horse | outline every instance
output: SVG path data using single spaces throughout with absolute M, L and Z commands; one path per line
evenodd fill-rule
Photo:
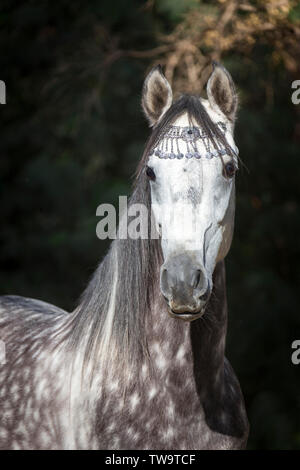
M 246 447 L 249 427 L 243 397 L 238 380 L 225 355 L 227 312 L 225 265 L 224 259 L 229 251 L 233 234 L 235 203 L 235 176 L 239 161 L 237 148 L 233 137 L 238 101 L 234 83 L 229 73 L 222 65 L 215 63 L 206 86 L 207 98 L 184 94 L 174 100 L 172 89 L 160 66 L 154 67 L 147 75 L 142 90 L 142 108 L 152 129 L 137 170 L 129 205 L 140 204 L 148 210 L 149 227 L 154 226 L 156 236 L 116 237 L 92 277 L 73 312 L 68 312 L 43 301 L 11 295 L 0 296 L 0 338 L 5 347 L 5 358 L 0 367 L 0 449 L 51 449 L 160 450 L 241 449 Z M 192 219 L 191 230 L 187 227 Z

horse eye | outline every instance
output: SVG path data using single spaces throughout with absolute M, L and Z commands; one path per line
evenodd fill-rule
M 236 171 L 236 167 L 235 166 L 232 162 L 227 162 L 229 163 L 225 164 L 224 171 L 224 176 L 228 178 L 232 178 L 234 175 Z
M 146 169 L 146 174 L 147 176 L 150 180 L 155 181 L 156 177 L 155 173 L 153 169 L 151 167 L 147 166 Z

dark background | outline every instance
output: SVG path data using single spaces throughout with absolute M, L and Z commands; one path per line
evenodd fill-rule
M 227 278 L 229 305 L 229 325 L 227 352 L 242 385 L 251 426 L 249 449 L 300 449 L 300 367 L 291 363 L 291 341 L 300 338 L 299 291 L 299 177 L 300 107 L 291 103 L 291 82 L 300 78 L 300 5 L 294 1 L 220 1 L 176 0 L 130 1 L 120 0 L 7 2 L 2 0 L 0 12 L 0 79 L 5 81 L 7 89 L 7 104 L 0 107 L 1 127 L 0 158 L 1 227 L 0 234 L 0 294 L 16 294 L 42 299 L 71 311 L 108 244 L 96 238 L 96 207 L 103 202 L 117 203 L 119 195 L 129 194 L 135 170 L 149 132 L 140 108 L 141 87 L 146 73 L 155 64 L 162 63 L 175 91 L 201 91 L 210 70 L 211 59 L 218 59 L 229 69 L 237 85 L 241 103 L 236 129 L 236 140 L 245 167 L 238 173 L 236 224 L 234 241 L 227 262 Z

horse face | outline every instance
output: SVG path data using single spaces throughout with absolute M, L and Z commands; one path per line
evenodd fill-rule
M 145 170 L 151 184 L 151 200 L 155 223 L 160 234 L 164 262 L 161 268 L 160 284 L 162 293 L 168 304 L 170 316 L 190 321 L 203 315 L 213 287 L 212 277 L 216 264 L 225 257 L 229 250 L 233 234 L 235 198 L 235 172 L 237 168 L 237 150 L 233 137 L 233 122 L 236 106 L 231 100 L 236 100 L 235 94 L 229 95 L 234 88 L 229 75 L 223 68 L 218 67 L 217 74 L 215 70 L 208 83 L 207 91 L 209 99 L 200 101 L 215 126 L 221 126 L 228 144 L 233 151 L 230 155 L 224 151 L 219 155 L 206 139 L 201 137 L 201 130 L 198 123 L 186 112 L 173 121 L 171 129 L 161 136 L 158 146 L 151 153 Z M 155 69 L 152 73 L 158 75 L 159 84 L 152 83 L 152 100 L 155 89 L 164 96 L 166 104 L 162 107 L 162 113 L 156 112 L 158 123 L 170 105 L 170 86 L 165 84 L 166 80 L 159 69 Z M 143 106 L 147 115 L 145 103 L 147 97 L 143 96 Z M 222 101 L 226 93 L 230 103 Z M 154 107 L 148 96 L 148 108 Z M 154 112 L 149 117 L 150 122 Z

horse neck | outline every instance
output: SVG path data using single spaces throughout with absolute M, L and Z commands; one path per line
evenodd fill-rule
M 209 393 L 215 395 L 221 393 L 224 376 L 224 361 L 225 339 L 227 327 L 227 310 L 224 260 L 217 264 L 214 274 L 214 286 L 210 301 L 204 317 L 190 323 L 180 320 L 171 318 L 168 314 L 165 304 L 158 300 L 148 320 L 146 327 L 149 351 L 155 367 L 166 374 L 172 374 L 176 368 L 185 364 L 185 371 L 194 376 L 199 394 L 203 396 Z M 161 298 L 158 292 L 157 298 Z
M 208 307 L 207 312 L 207 324 L 203 321 L 195 322 L 191 329 L 191 341 L 194 359 L 194 370 L 197 387 L 200 394 L 203 400 L 219 398 L 223 392 L 224 380 L 224 370 L 225 346 L 227 327 L 227 307 L 226 288 L 225 265 L 224 261 L 220 261 L 216 266 L 213 279 L 214 287 Z M 205 388 L 201 386 L 205 380 Z

